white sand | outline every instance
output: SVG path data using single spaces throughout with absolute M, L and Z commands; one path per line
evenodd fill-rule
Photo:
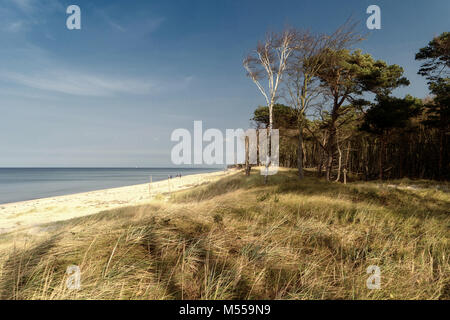
M 6 204 L 0 204 L 0 234 L 17 230 L 33 227 L 46 223 L 71 219 L 77 217 L 90 215 L 105 210 L 148 203 L 159 194 L 166 194 L 198 185 L 207 182 L 215 181 L 236 171 L 232 170 L 226 171 L 221 171 L 210 173 L 190 175 L 152 183 L 100 190 L 82 193 L 26 201 Z

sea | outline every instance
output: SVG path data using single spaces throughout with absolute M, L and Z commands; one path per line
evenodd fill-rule
M 181 176 L 219 171 L 224 169 L 212 168 L 104 168 L 0 168 L 0 204 L 30 200 L 97 190 L 141 184 L 150 182 L 150 178 L 154 182 L 167 179 L 169 176 L 176 177 L 179 173 Z

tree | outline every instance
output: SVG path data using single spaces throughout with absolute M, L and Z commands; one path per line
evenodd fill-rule
M 402 99 L 394 97 L 390 97 L 385 95 L 378 95 L 376 98 L 377 103 L 372 106 L 366 113 L 364 117 L 364 121 L 359 129 L 377 135 L 379 138 L 380 143 L 379 154 L 379 179 L 383 180 L 383 158 L 386 153 L 386 147 L 387 139 L 392 129 L 406 127 L 411 117 L 418 115 L 421 110 L 422 103 L 421 100 L 408 95 Z
M 290 166 L 295 161 L 294 159 L 293 150 L 295 150 L 296 134 L 296 128 L 297 120 L 295 112 L 291 107 L 281 104 L 275 104 L 273 108 L 273 116 L 274 120 L 273 124 L 273 128 L 279 130 L 279 163 L 283 166 Z M 253 118 L 251 119 L 256 124 L 256 128 L 268 128 L 269 124 L 269 108 L 266 106 L 260 106 L 254 110 Z
M 363 39 L 358 33 L 354 32 L 356 26 L 349 20 L 331 35 L 323 34 L 313 34 L 308 31 L 300 31 L 295 33 L 295 44 L 293 53 L 288 61 L 287 72 L 285 84 L 287 93 L 284 97 L 290 105 L 296 110 L 297 116 L 298 141 L 297 160 L 298 176 L 300 180 L 304 177 L 303 170 L 303 134 L 306 118 L 306 112 L 316 98 L 320 97 L 320 88 L 318 78 L 319 72 L 326 62 L 325 56 L 327 55 L 329 49 L 335 50 L 339 50 L 349 46 Z
M 295 128 L 296 124 L 296 116 L 291 107 L 281 104 L 274 104 L 273 109 L 273 119 L 274 117 L 273 126 L 276 129 L 288 129 Z M 254 112 L 252 120 L 259 124 L 258 127 L 262 125 L 266 128 L 268 128 L 270 124 L 269 108 L 266 106 L 259 106 Z
M 277 93 L 286 67 L 287 61 L 293 50 L 293 46 L 295 38 L 295 32 L 291 30 L 285 30 L 279 34 L 275 33 L 267 36 L 265 42 L 259 42 L 255 51 L 249 55 L 243 62 L 244 67 L 247 71 L 247 74 L 256 85 L 265 99 L 269 110 L 269 118 L 268 137 L 269 145 L 268 150 L 269 156 L 266 162 L 266 174 L 270 165 L 271 153 L 271 141 L 273 125 L 273 107 L 277 99 Z M 265 177 L 265 182 L 267 182 L 267 173 Z
M 421 48 L 417 54 L 416 53 L 415 59 L 420 61 L 424 61 L 419 70 L 418 74 L 424 76 L 428 79 L 430 83 L 440 79 L 447 78 L 449 77 L 450 59 L 450 32 L 443 32 L 440 36 L 436 37 L 425 47 Z
M 449 76 L 450 72 L 450 32 L 443 32 L 440 36 L 436 37 L 425 47 L 420 49 L 416 56 L 416 60 L 424 61 L 419 70 L 418 74 L 426 77 L 428 81 L 430 91 L 433 95 L 433 100 L 425 106 L 427 118 L 424 123 L 425 125 L 439 129 L 439 159 L 438 166 L 439 178 L 443 180 L 444 172 L 444 149 L 446 137 L 450 127 L 450 80 Z
M 345 101 L 352 103 L 350 104 L 362 106 L 370 103 L 362 99 L 358 99 L 365 92 L 371 92 L 380 95 L 386 95 L 399 86 L 410 84 L 406 78 L 402 77 L 403 69 L 396 65 L 388 66 L 384 61 L 378 60 L 374 60 L 370 54 L 363 54 L 359 49 L 351 53 L 346 49 L 341 50 L 329 50 L 325 58 L 325 66 L 320 70 L 319 75 L 321 85 L 325 92 L 332 102 L 327 123 L 328 137 L 327 146 L 327 180 L 331 180 L 331 175 L 334 156 L 336 149 L 336 124 L 338 119 L 345 114 L 348 110 L 342 108 Z

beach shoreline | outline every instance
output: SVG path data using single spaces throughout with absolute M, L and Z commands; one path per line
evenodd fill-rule
M 84 192 L 10 203 L 0 204 L 0 234 L 31 228 L 44 224 L 52 222 L 68 220 L 73 218 L 91 215 L 102 211 L 149 203 L 157 196 L 167 194 L 197 186 L 204 183 L 215 181 L 236 171 L 235 170 L 230 170 L 224 171 L 219 171 L 188 175 L 162 180 L 156 182 Z

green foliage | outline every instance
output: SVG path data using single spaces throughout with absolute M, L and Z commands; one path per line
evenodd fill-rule
M 325 67 L 320 70 L 319 75 L 323 87 L 326 87 L 333 97 L 342 97 L 341 104 L 349 97 L 353 94 L 360 95 L 366 92 L 370 92 L 381 95 L 386 95 L 391 93 L 395 88 L 405 85 L 409 85 L 409 81 L 403 76 L 403 68 L 397 65 L 389 65 L 385 62 L 381 60 L 376 60 L 369 54 L 363 54 L 360 49 L 353 52 L 345 49 L 336 51 L 329 50 Z
M 296 112 L 293 108 L 282 104 L 276 104 L 273 106 L 274 122 L 274 128 L 279 129 L 284 128 L 282 129 L 296 128 L 297 117 Z M 266 106 L 260 106 L 254 111 L 254 115 L 252 119 L 254 121 L 259 125 L 267 128 L 269 125 L 269 108 Z
M 416 56 L 416 60 L 424 61 L 419 70 L 418 74 L 425 76 L 428 80 L 429 88 L 434 97 L 432 102 L 426 104 L 426 112 L 427 118 L 423 123 L 429 126 L 437 127 L 444 131 L 449 128 L 450 116 L 450 80 L 449 76 L 450 58 L 450 32 L 445 32 L 436 37 L 425 47 L 420 49 Z
M 436 37 L 425 47 L 420 49 L 415 58 L 416 60 L 425 61 L 421 66 L 419 70 L 418 74 L 424 76 L 431 82 L 438 80 L 438 79 L 448 77 L 448 69 L 450 66 L 450 32 L 443 32 L 440 36 Z
M 360 67 L 357 63 L 367 57 L 361 57 L 361 52 L 359 51 L 352 54 L 347 49 L 335 51 L 329 49 L 326 58 L 326 62 L 318 73 L 322 86 L 330 91 L 333 96 L 338 97 L 343 95 L 344 97 L 352 93 L 361 93 L 361 91 L 356 80 L 357 76 L 360 71 Z
M 385 96 L 376 96 L 377 103 L 370 108 L 365 115 L 364 120 L 360 128 L 362 130 L 371 133 L 379 135 L 383 134 L 394 128 L 401 128 L 407 126 L 410 118 L 419 114 L 421 110 L 422 106 L 421 100 L 408 95 L 404 98 L 400 98 Z
M 449 126 L 450 112 L 450 78 L 444 79 L 439 79 L 434 82 L 430 83 L 430 89 L 434 96 L 432 101 L 426 104 L 426 110 L 427 118 L 424 122 L 424 124 L 434 127 L 439 127 L 443 129 Z
M 403 68 L 397 65 L 389 65 L 385 62 L 380 60 L 375 61 L 371 60 L 372 64 L 361 70 L 359 77 L 364 91 L 369 91 L 379 95 L 389 95 L 392 91 L 400 86 L 406 86 L 411 83 L 403 76 Z
M 427 77 L 432 97 L 422 102 L 410 96 L 399 98 L 391 97 L 394 90 L 400 87 L 410 85 L 401 66 L 374 59 L 370 54 L 358 50 L 352 51 L 345 45 L 341 46 L 323 45 L 318 52 L 313 47 L 303 47 L 291 57 L 284 81 L 285 100 L 290 106 L 276 105 L 274 109 L 274 127 L 287 130 L 280 130 L 280 165 L 294 167 L 301 161 L 304 168 L 317 167 L 320 173 L 326 168 L 327 178 L 334 179 L 334 172 L 343 167 L 352 172 L 368 179 L 375 177 L 374 168 L 386 164 L 386 169 L 382 173 L 389 178 L 406 176 L 439 179 L 446 179 L 450 171 L 448 145 L 450 126 L 450 80 L 448 76 L 450 41 L 450 33 L 446 32 L 434 39 L 416 55 L 416 59 L 424 61 L 419 73 Z M 261 127 L 267 127 L 269 120 L 268 107 L 260 107 L 254 111 L 253 120 Z M 312 88 L 314 93 L 307 99 L 317 99 L 309 110 L 317 111 L 312 119 L 301 111 L 306 102 L 304 93 Z M 314 57 L 311 65 L 308 57 Z

